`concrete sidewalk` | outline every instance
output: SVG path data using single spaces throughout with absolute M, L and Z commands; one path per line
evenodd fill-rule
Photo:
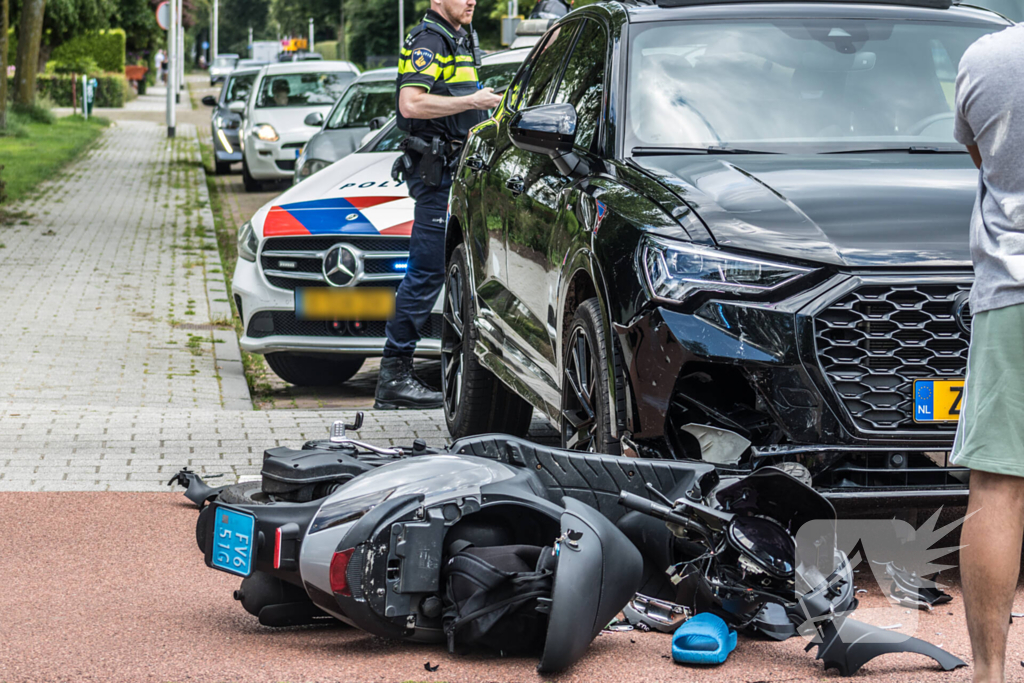
M 163 127 L 151 122 L 117 121 L 88 153 L 11 210 L 28 213 L 27 224 L 4 228 L 0 264 L 1 299 L 0 356 L 0 490 L 166 490 L 163 484 L 184 465 L 205 473 L 227 473 L 225 480 L 258 473 L 263 449 L 277 445 L 300 445 L 305 439 L 325 437 L 331 421 L 355 414 L 332 411 L 253 412 L 231 318 L 225 274 L 219 259 L 194 125 L 180 125 L 177 138 L 168 142 Z M 359 436 L 381 443 L 410 443 L 416 437 L 441 446 L 447 437 L 440 411 L 370 414 Z

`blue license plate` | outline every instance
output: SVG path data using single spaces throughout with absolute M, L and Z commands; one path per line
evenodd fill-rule
M 296 149 L 295 152 L 295 159 L 297 159 L 299 158 L 301 154 L 301 150 L 300 149 Z
M 212 565 L 220 570 L 248 577 L 252 572 L 252 564 L 254 548 L 253 538 L 255 533 L 255 516 L 220 507 L 215 510 L 214 535 L 212 554 Z

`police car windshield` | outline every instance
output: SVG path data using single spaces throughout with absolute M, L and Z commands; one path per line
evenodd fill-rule
M 236 101 L 246 101 L 249 97 L 256 74 L 231 76 L 225 86 L 225 102 L 230 103 Z
M 940 149 L 963 149 L 953 138 L 956 68 L 966 48 L 981 36 L 1001 27 L 992 24 L 972 23 L 865 20 L 824 18 L 730 22 L 670 22 L 638 27 L 631 40 L 626 135 L 626 148 L 740 148 L 758 151 L 795 152 L 828 152 L 926 145 Z
M 334 104 L 347 86 L 357 75 L 352 72 L 328 72 L 321 73 L 268 74 L 262 80 L 256 102 L 256 108 L 277 107 L 292 107 Z
M 396 85 L 394 81 L 368 81 L 351 85 L 345 92 L 326 125 L 328 129 L 336 129 L 358 127 L 368 127 L 371 120 L 377 117 L 390 118 L 394 113 Z

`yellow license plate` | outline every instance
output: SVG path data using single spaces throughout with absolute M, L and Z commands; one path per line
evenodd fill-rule
M 914 380 L 914 422 L 954 422 L 958 421 L 962 406 L 962 401 L 964 389 L 964 380 Z
M 329 288 L 299 288 L 295 294 L 295 308 L 297 318 L 305 320 L 345 321 L 352 320 L 364 321 L 377 320 L 387 320 L 394 316 L 395 302 L 394 290 L 387 288 L 378 288 L 362 287 L 337 289 Z

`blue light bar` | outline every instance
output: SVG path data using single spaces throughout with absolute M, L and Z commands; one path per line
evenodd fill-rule
M 406 271 L 408 267 L 408 261 L 398 261 L 393 264 L 393 269 L 397 271 Z

